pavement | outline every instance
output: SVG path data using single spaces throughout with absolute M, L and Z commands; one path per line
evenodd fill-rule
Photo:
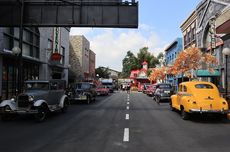
M 20 116 L 9 122 L 0 122 L 0 151 L 5 152 L 94 152 L 180 152 L 225 152 L 229 151 L 230 147 L 229 136 L 230 138 L 230 121 L 226 119 L 222 119 L 203 116 L 197 116 L 188 121 L 182 120 L 179 113 L 170 111 L 168 103 L 162 103 L 159 105 L 149 97 L 141 93 L 137 93 L 133 92 L 129 94 L 125 92 L 116 92 L 108 96 L 98 97 L 96 102 L 89 105 L 81 103 L 72 104 L 67 113 L 63 114 L 58 112 L 50 114 L 46 121 L 41 123 L 35 122 L 32 117 L 26 116 Z

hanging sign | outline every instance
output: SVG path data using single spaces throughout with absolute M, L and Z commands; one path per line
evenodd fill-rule
M 62 57 L 60 53 L 60 44 L 61 36 L 60 29 L 61 31 L 60 27 L 54 27 L 53 36 L 53 52 L 51 56 L 51 60 L 58 61 L 60 61 Z

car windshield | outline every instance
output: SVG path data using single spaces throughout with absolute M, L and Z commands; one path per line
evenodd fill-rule
M 170 84 L 162 84 L 158 86 L 160 87 L 158 88 L 163 89 L 171 89 L 172 88 Z
M 35 82 L 33 83 L 26 83 L 26 87 L 25 85 L 26 88 L 24 89 L 29 90 L 48 90 L 49 88 L 49 84 L 47 83 L 39 83 L 41 82 L 37 83 L 39 82 Z
M 89 89 L 90 87 L 90 85 L 85 83 L 78 83 L 77 85 L 76 83 L 76 88 L 79 89 L 84 89 L 82 90 L 86 89 Z
M 197 84 L 196 83 L 195 88 L 200 89 L 213 89 L 213 86 L 208 84 Z

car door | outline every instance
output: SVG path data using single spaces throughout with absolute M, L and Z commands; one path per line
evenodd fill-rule
M 50 83 L 50 88 L 48 96 L 48 103 L 49 105 L 53 105 L 57 104 L 59 95 L 58 92 L 58 83 L 53 81 L 51 82 Z
M 177 106 L 180 106 L 181 105 L 181 101 L 183 94 L 183 85 L 179 85 L 179 87 L 177 95 Z

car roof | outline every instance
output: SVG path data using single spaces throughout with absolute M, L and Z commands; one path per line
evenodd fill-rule
M 215 85 L 213 83 L 204 81 L 190 81 L 186 82 L 183 82 L 179 84 L 182 85 L 187 85 L 185 86 L 190 85 L 202 84 L 206 84 Z
M 25 83 L 49 83 L 49 81 L 47 80 L 29 80 L 25 81 Z

